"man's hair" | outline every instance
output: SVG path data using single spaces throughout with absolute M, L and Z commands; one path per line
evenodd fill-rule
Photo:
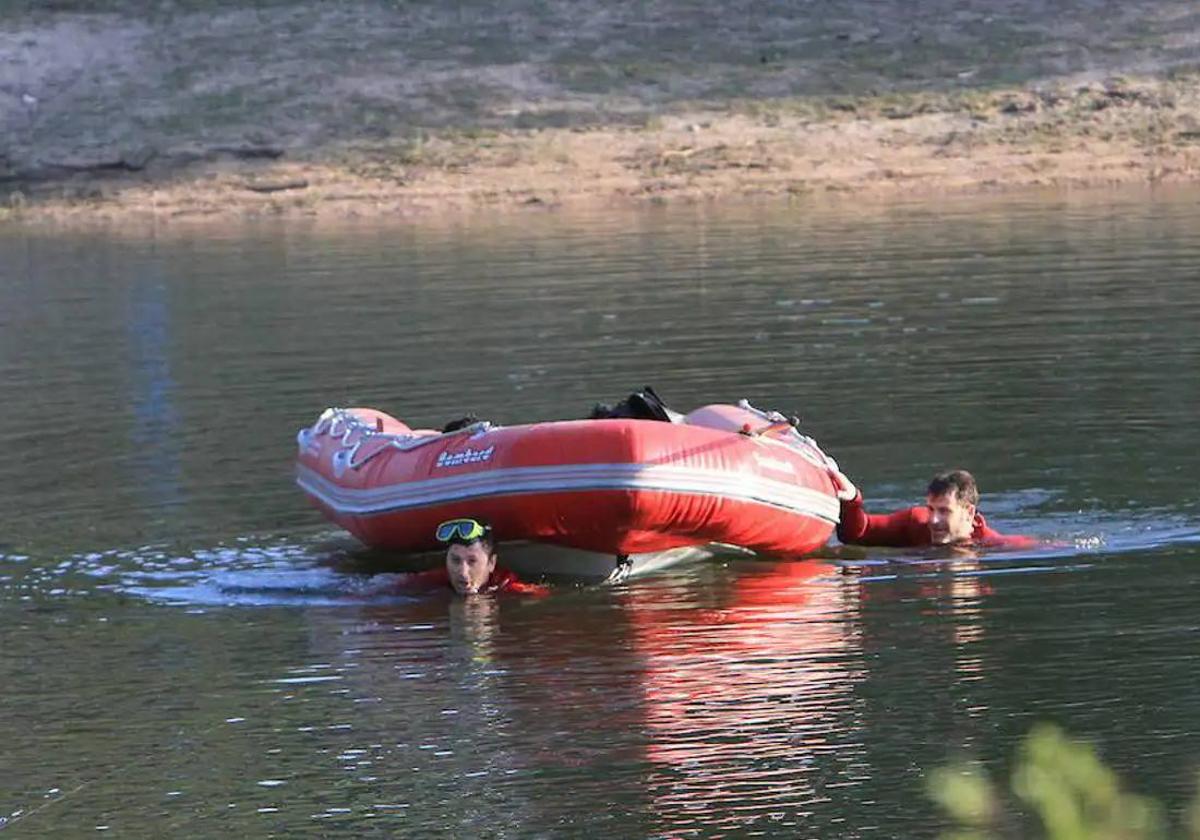
M 939 496 L 953 491 L 957 500 L 964 502 L 973 506 L 977 506 L 979 501 L 979 493 L 977 485 L 972 475 L 965 470 L 952 470 L 935 475 L 929 484 L 927 492 L 929 496 Z

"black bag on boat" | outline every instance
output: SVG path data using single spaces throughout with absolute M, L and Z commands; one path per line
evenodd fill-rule
M 668 422 L 677 422 L 679 415 L 669 409 L 651 386 L 646 386 L 640 391 L 635 392 L 614 406 L 598 403 L 593 408 L 587 419 L 641 419 Z
M 443 434 L 457 431 L 480 421 L 474 413 L 470 413 L 462 417 L 452 420 L 445 424 L 441 430 Z

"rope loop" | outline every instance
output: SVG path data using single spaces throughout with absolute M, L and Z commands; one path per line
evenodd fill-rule
M 347 470 L 357 470 L 383 452 L 392 450 L 409 451 L 452 436 L 473 436 L 493 429 L 489 421 L 479 421 L 452 432 L 427 435 L 385 433 L 350 411 L 342 408 L 326 408 L 312 426 L 301 430 L 296 437 L 299 451 L 315 455 L 320 453 L 320 437 L 340 438 L 337 449 L 331 456 L 331 464 L 335 477 L 341 478 Z M 359 452 L 366 443 L 381 442 L 379 446 L 370 449 L 359 458 Z

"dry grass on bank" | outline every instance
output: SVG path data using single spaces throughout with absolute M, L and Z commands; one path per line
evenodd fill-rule
M 0 9 L 0 214 L 8 217 L 173 216 L 232 214 L 356 215 L 475 207 L 710 198 L 746 194 L 894 193 L 1185 181 L 1196 178 L 1200 12 L 1189 0 L 818 0 L 778 5 L 670 0 L 595 5 L 571 0 L 515 0 L 500 7 L 475 0 L 441 6 L 382 0 L 272 0 L 251 4 L 243 0 L 16 0 Z
M 193 163 L 164 178 L 131 173 L 80 173 L 40 187 L 33 196 L 10 195 L 7 216 L 50 217 L 152 215 L 167 217 L 223 214 L 345 216 L 381 213 L 422 213 L 487 205 L 544 207 L 562 204 L 709 199 L 727 196 L 845 192 L 877 194 L 1011 189 L 1039 186 L 1089 186 L 1193 181 L 1200 172 L 1200 86 L 1192 76 L 1154 80 L 1111 79 L 1103 83 L 1022 90 L 734 102 L 726 108 L 686 109 L 647 120 L 644 126 L 514 130 L 442 130 L 399 142 L 347 143 L 318 154 L 284 157 L 226 155 Z

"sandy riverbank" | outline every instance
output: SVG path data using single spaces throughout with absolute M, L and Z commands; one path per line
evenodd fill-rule
M 661 3 L 597 11 L 571 3 L 516 3 L 501 16 L 485 10 L 419 11 L 395 2 L 325 5 L 280 2 L 249 10 L 234 2 L 165 3 L 152 13 L 90 13 L 88 0 L 64 0 L 65 11 L 0 13 L 0 116 L 6 128 L 0 159 L 0 212 L 10 218 L 172 217 L 241 214 L 357 215 L 427 212 L 484 205 L 547 207 L 564 204 L 707 199 L 743 194 L 928 193 L 1195 181 L 1200 173 L 1200 15 L 1187 4 L 1160 0 L 1134 10 L 1104 2 L 921 3 L 803 3 L 783 12 Z

